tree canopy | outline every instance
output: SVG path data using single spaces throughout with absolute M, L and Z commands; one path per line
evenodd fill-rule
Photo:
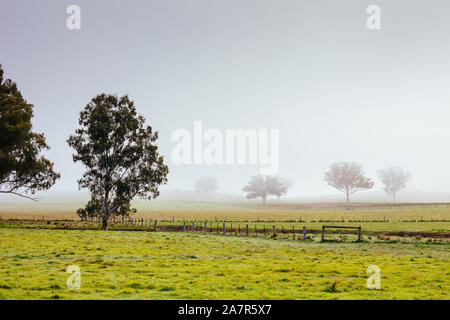
M 374 184 L 370 178 L 366 178 L 363 169 L 362 165 L 358 164 L 354 162 L 340 162 L 331 165 L 329 171 L 325 175 L 325 180 L 327 184 L 346 194 L 346 198 L 348 203 L 350 201 L 349 196 L 355 192 L 372 188 Z
M 50 149 L 43 134 L 33 132 L 31 120 L 33 116 L 33 105 L 28 103 L 23 97 L 21 93 L 18 89 L 16 83 L 9 79 L 4 79 L 2 66 L 0 64 L 0 193 L 8 193 L 34 200 L 37 200 L 32 196 L 38 191 L 48 189 L 56 183 L 56 180 L 60 178 L 60 174 L 55 172 L 53 168 L 53 164 L 41 154 L 44 150 Z
M 115 95 L 100 94 L 92 99 L 80 114 L 79 127 L 74 134 L 68 140 L 68 144 L 76 151 L 73 155 L 73 161 L 82 163 L 86 169 L 81 179 L 78 180 L 79 188 L 84 188 L 89 190 L 91 194 L 91 203 L 86 206 L 85 211 L 99 216 L 102 221 L 102 229 L 106 229 L 109 218 L 114 215 L 126 215 L 136 211 L 130 207 L 131 200 L 135 197 L 148 200 L 156 198 L 159 194 L 159 186 L 167 182 L 168 167 L 164 163 L 163 157 L 159 155 L 156 143 L 159 134 L 153 131 L 151 126 L 145 126 L 145 119 L 137 113 L 134 103 L 128 96 L 119 97 Z M 83 213 L 81 208 L 78 213 Z
M 393 202 L 396 202 L 396 196 L 398 192 L 405 187 L 410 178 L 410 174 L 399 167 L 391 167 L 387 168 L 378 170 L 378 174 L 379 178 L 383 184 L 385 192 L 393 197 Z
M 289 188 L 293 185 L 292 180 L 288 179 L 282 179 L 278 177 L 274 176 L 269 176 L 255 175 L 257 176 L 252 176 L 248 184 L 244 186 L 243 191 L 247 193 L 247 199 L 252 199 L 260 197 L 262 198 L 263 203 L 265 203 L 268 196 L 273 195 L 279 198 L 287 193 Z

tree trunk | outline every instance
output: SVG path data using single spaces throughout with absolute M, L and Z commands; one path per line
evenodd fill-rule
M 105 213 L 102 217 L 102 225 L 101 229 L 104 230 L 108 229 L 107 228 L 108 222 L 108 215 L 106 214 Z
M 347 203 L 350 202 L 349 199 L 349 193 L 347 190 L 346 195 L 346 199 Z
M 266 197 L 262 197 L 263 204 L 267 203 L 266 202 Z
M 109 192 L 106 192 L 105 196 L 103 199 L 103 207 L 104 211 L 102 217 L 102 230 L 106 230 L 107 228 L 109 213 L 110 212 L 109 209 L 108 204 Z

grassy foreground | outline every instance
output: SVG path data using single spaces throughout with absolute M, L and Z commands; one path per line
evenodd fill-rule
M 149 232 L 137 232 L 81 230 L 55 230 L 0 228 L 0 295 L 0 299 L 450 299 L 450 244 L 370 243 L 321 243 L 249 238 L 208 234 Z M 368 290 L 366 286 L 367 275 L 366 270 L 369 265 L 379 265 L 382 275 L 382 290 Z M 77 290 L 67 290 L 66 282 L 69 276 L 65 271 L 69 265 L 78 265 L 81 269 L 81 288 Z

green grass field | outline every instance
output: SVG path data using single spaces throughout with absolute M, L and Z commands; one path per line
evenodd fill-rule
M 0 231 L 0 299 L 7 299 L 450 299 L 450 245 L 446 243 L 369 243 L 296 241 L 281 239 L 227 236 L 201 233 L 101 231 L 91 230 L 63 230 L 8 228 L 2 227 Z M 381 290 L 369 290 L 366 286 L 367 277 L 366 270 L 369 265 L 378 265 L 381 270 Z M 67 290 L 66 282 L 69 275 L 65 271 L 69 265 L 78 265 L 81 270 L 81 288 L 77 290 Z
M 446 299 L 450 299 L 450 209 L 448 204 L 429 205 L 319 204 L 271 203 L 265 206 L 257 204 L 161 203 L 153 207 L 140 209 L 133 220 L 108 225 L 109 231 L 100 231 L 98 221 L 79 221 L 73 211 L 59 207 L 44 211 L 0 209 L 0 299 Z M 327 231 L 326 238 L 333 241 L 320 242 L 321 226 L 329 225 L 362 226 L 362 242 L 356 242 L 355 230 L 348 233 L 343 230 Z M 369 265 L 377 265 L 381 270 L 381 290 L 369 290 L 366 285 Z M 69 276 L 66 270 L 72 264 L 81 268 L 81 289 L 69 290 L 66 283 Z M 307 241 L 298 240 L 304 226 L 307 230 Z M 272 226 L 276 226 L 277 238 L 272 238 Z M 196 233 L 188 229 L 196 221 Z M 245 224 L 249 225 L 249 237 L 245 236 Z M 223 220 L 226 224 L 227 234 L 223 235 Z M 209 229 L 206 234 L 203 229 L 205 220 Z M 158 220 L 156 232 L 153 232 L 155 219 Z M 292 227 L 298 237 L 293 241 Z M 184 222 L 187 226 L 186 232 L 182 232 Z

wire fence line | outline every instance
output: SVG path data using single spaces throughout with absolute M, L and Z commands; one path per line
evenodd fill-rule
M 324 241 L 325 229 L 339 229 L 334 231 L 327 231 L 331 234 L 352 235 L 356 237 L 356 241 L 362 241 L 362 229 L 361 225 L 344 226 L 340 225 L 321 225 L 317 228 L 308 228 L 305 226 L 298 227 L 294 226 L 287 227 L 283 225 L 276 225 L 260 223 L 243 223 L 229 222 L 207 221 L 185 221 L 181 224 L 160 224 L 157 220 L 151 221 L 142 219 L 140 220 L 131 220 L 128 225 L 137 228 L 135 230 L 169 232 L 185 232 L 224 235 L 247 236 L 281 238 L 300 240 L 314 239 L 316 236 L 321 235 L 321 241 Z M 414 237 L 418 236 L 434 238 L 433 237 L 446 239 L 450 237 L 450 232 L 436 232 L 408 231 L 406 228 L 401 231 L 367 231 L 368 236 L 380 234 L 388 236 L 407 237 Z M 119 226 L 123 224 L 119 222 Z M 357 234 L 354 233 L 357 229 Z
M 361 230 L 364 226 L 366 236 L 370 239 L 374 236 L 381 239 L 385 237 L 389 240 L 389 236 L 409 238 L 415 237 L 419 239 L 434 238 L 446 241 L 450 238 L 449 228 L 439 223 L 438 227 L 432 225 L 428 228 L 421 224 L 394 224 L 390 223 L 369 225 L 371 224 L 346 223 L 341 220 L 335 221 L 323 221 L 313 224 L 307 222 L 288 224 L 278 221 L 272 223 L 266 222 L 206 221 L 193 220 L 175 221 L 161 221 L 149 219 L 128 217 L 121 217 L 120 219 L 112 218 L 107 228 L 112 231 L 174 232 L 245 236 L 280 238 L 304 240 L 310 239 L 312 240 L 322 233 L 321 239 L 324 239 L 324 228 L 339 228 L 344 230 L 328 232 L 334 235 L 339 234 L 342 238 L 350 234 L 354 234 L 354 230 L 345 229 L 358 229 L 358 240 L 362 239 Z M 0 221 L 0 226 L 5 227 L 39 228 L 50 229 L 79 230 L 98 230 L 101 223 L 100 219 L 94 218 L 82 221 L 78 220 L 46 220 L 43 216 L 41 220 L 9 219 Z M 418 220 L 417 222 L 427 222 Z

